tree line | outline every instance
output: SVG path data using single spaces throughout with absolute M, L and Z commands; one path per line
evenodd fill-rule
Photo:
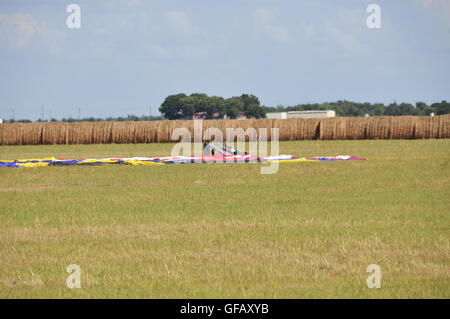
M 259 98 L 251 94 L 244 94 L 229 98 L 225 98 L 218 96 L 209 96 L 203 93 L 194 93 L 190 95 L 182 93 L 167 96 L 161 105 L 159 109 L 162 115 L 158 116 L 144 116 L 128 115 L 124 117 L 118 117 L 98 118 L 94 117 L 78 118 L 63 118 L 60 120 L 53 118 L 49 120 L 39 119 L 35 122 L 89 122 L 112 121 L 148 121 L 163 120 L 192 119 L 194 115 L 201 113 L 203 119 L 224 119 L 222 118 L 234 119 L 240 116 L 244 116 L 248 118 L 265 118 L 267 112 L 305 111 L 310 110 L 334 110 L 337 116 L 351 117 L 358 116 L 383 116 L 417 115 L 422 116 L 450 114 L 450 103 L 445 101 L 429 104 L 422 102 L 418 102 L 414 105 L 409 103 L 391 103 L 387 105 L 380 103 L 371 103 L 367 102 L 363 103 L 344 100 L 340 100 L 336 102 L 314 103 L 299 104 L 291 106 L 284 106 L 270 107 L 261 105 Z M 3 121 L 6 123 L 26 123 L 33 121 L 26 119 L 11 119 Z
M 226 118 L 233 119 L 241 115 L 251 118 L 265 118 L 265 110 L 260 104 L 259 98 L 250 94 L 244 94 L 229 98 L 225 98 L 217 96 L 209 96 L 203 93 L 194 93 L 190 95 L 182 93 L 167 96 L 158 110 L 169 120 L 184 119 L 190 119 L 197 113 L 203 113 L 205 119 L 222 118 Z
M 335 102 L 298 104 L 293 106 L 285 106 L 269 107 L 261 105 L 258 97 L 250 94 L 243 94 L 238 97 L 225 98 L 198 93 L 187 95 L 183 93 L 167 96 L 159 109 L 166 119 L 191 119 L 194 114 L 205 111 L 207 119 L 216 118 L 235 118 L 241 114 L 248 118 L 265 118 L 266 113 L 271 112 L 301 111 L 314 110 L 334 110 L 338 116 L 350 117 L 359 116 L 378 116 L 385 115 L 389 116 L 412 115 L 418 115 L 427 116 L 432 114 L 439 115 L 450 113 L 450 103 L 444 101 L 428 105 L 423 102 L 418 102 L 413 105 L 409 103 L 393 103 L 386 105 L 379 103 L 363 103 L 341 100 Z
M 113 122 L 136 121 L 157 121 L 166 119 L 162 116 L 146 116 L 144 115 L 140 116 L 132 115 L 128 115 L 123 117 L 111 117 L 103 118 L 95 117 L 75 118 L 71 117 L 59 119 L 53 118 L 49 119 L 51 120 L 45 119 L 38 119 L 34 122 L 66 122 L 70 123 L 79 122 L 100 122 L 109 121 Z M 31 123 L 34 121 L 27 119 L 20 119 L 16 120 L 14 119 L 3 121 L 6 123 Z
M 394 116 L 409 115 L 428 116 L 433 113 L 436 115 L 450 114 L 450 103 L 446 101 L 435 103 L 429 105 L 423 102 L 418 102 L 413 105 L 409 103 L 396 103 L 396 102 L 386 105 L 379 103 L 361 103 L 343 100 L 340 101 L 327 103 L 301 104 L 286 107 L 282 106 L 274 107 L 265 107 L 266 112 L 302 111 L 313 110 L 334 110 L 337 116 L 351 117 L 358 116 L 365 116 L 366 114 L 370 116 Z

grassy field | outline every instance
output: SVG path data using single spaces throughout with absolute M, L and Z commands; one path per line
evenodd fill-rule
M 323 141 L 285 142 L 280 145 L 281 153 L 303 156 L 356 155 L 370 160 L 353 162 L 283 163 L 276 175 L 260 175 L 260 164 L 243 164 L 135 166 L 0 168 L 0 298 L 105 298 L 109 297 L 180 298 L 450 298 L 450 140 L 382 140 L 378 141 Z M 168 155 L 173 145 L 169 144 L 119 145 L 0 146 L 0 159 L 28 158 L 53 156 L 70 158 Z M 82 289 L 66 288 L 66 266 L 74 263 L 81 266 Z M 379 264 L 383 274 L 381 289 L 369 289 L 366 285 L 368 264 Z

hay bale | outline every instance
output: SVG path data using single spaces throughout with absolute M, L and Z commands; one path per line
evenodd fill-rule
M 412 138 L 418 139 L 422 139 L 437 138 L 438 134 L 439 122 L 439 120 L 436 120 L 435 117 L 425 116 L 419 116 L 421 117 L 416 117 L 414 125 L 414 137 Z
M 345 134 L 344 139 L 356 140 L 365 139 L 367 134 L 367 127 L 369 122 L 368 122 L 367 118 L 359 117 L 354 117 L 350 118 L 345 118 Z
M 271 128 L 278 128 L 280 141 L 322 139 L 326 140 L 363 139 L 400 139 L 423 138 L 450 138 L 450 114 L 432 117 L 400 116 L 384 116 L 364 118 L 360 117 L 346 118 L 342 117 L 322 119 L 289 119 L 285 120 L 273 119 L 219 120 L 208 120 L 202 121 L 202 136 L 208 128 L 218 128 L 226 139 L 227 128 L 248 130 L 253 127 L 258 135 L 260 127 L 267 129 L 267 138 L 271 140 Z M 90 122 L 68 123 L 10 123 L 0 125 L 0 145 L 72 144 L 115 143 L 161 143 L 172 142 L 171 137 L 172 131 L 177 128 L 187 128 L 191 134 L 192 139 L 194 135 L 194 121 L 188 120 L 182 120 L 166 121 L 134 122 Z M 253 137 L 246 136 L 247 141 Z
M 343 136 L 345 136 L 345 121 L 340 118 L 326 118 L 320 120 L 320 139 L 323 140 L 330 140 L 339 139 Z
M 372 117 L 366 118 L 367 123 L 366 124 L 366 134 L 365 138 L 370 139 L 390 139 L 392 135 L 391 125 L 392 117 L 386 116 L 380 116 L 378 117 Z
M 3 136 L 4 145 L 23 145 L 22 142 L 22 131 L 21 133 L 22 124 L 20 123 L 12 123 L 8 124 L 1 124 L 4 125 L 4 138 Z
M 438 131 L 437 138 L 450 138 L 450 114 L 446 114 L 448 115 L 442 115 L 438 117 Z

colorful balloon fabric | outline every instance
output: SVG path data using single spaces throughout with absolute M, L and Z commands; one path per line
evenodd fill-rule
M 366 159 L 346 155 L 331 157 L 322 157 L 300 158 L 295 156 L 289 155 L 272 156 L 262 157 L 245 154 L 230 155 L 228 154 L 221 154 L 219 155 L 191 156 L 157 157 L 143 157 L 121 158 L 89 159 L 77 159 L 79 160 L 61 158 L 57 159 L 53 157 L 40 159 L 0 160 L 0 167 L 32 167 L 55 166 L 74 166 L 97 165 L 113 164 L 118 165 L 155 165 L 178 164 L 215 163 L 242 163 L 269 162 L 276 161 L 284 163 L 287 162 L 309 162 L 332 161 L 365 160 Z

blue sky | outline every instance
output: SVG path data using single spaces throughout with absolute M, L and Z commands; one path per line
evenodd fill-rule
M 52 117 L 78 117 L 78 107 L 82 116 L 115 116 L 148 114 L 151 105 L 154 116 L 165 97 L 170 94 L 199 92 L 227 97 L 248 93 L 257 95 L 263 104 L 270 106 L 343 100 L 390 103 L 395 100 L 409 102 L 424 101 L 429 103 L 450 98 L 450 0 L 292 0 L 171 0 L 100 0 L 96 1 L 2 0 L 0 4 L 0 117 L 11 118 L 13 109 L 17 118 L 38 119 L 43 104 L 46 119 L 51 108 Z M 367 5 L 375 3 L 381 7 L 381 29 L 370 29 L 366 27 Z M 81 29 L 68 29 L 66 8 L 71 2 L 81 6 Z

